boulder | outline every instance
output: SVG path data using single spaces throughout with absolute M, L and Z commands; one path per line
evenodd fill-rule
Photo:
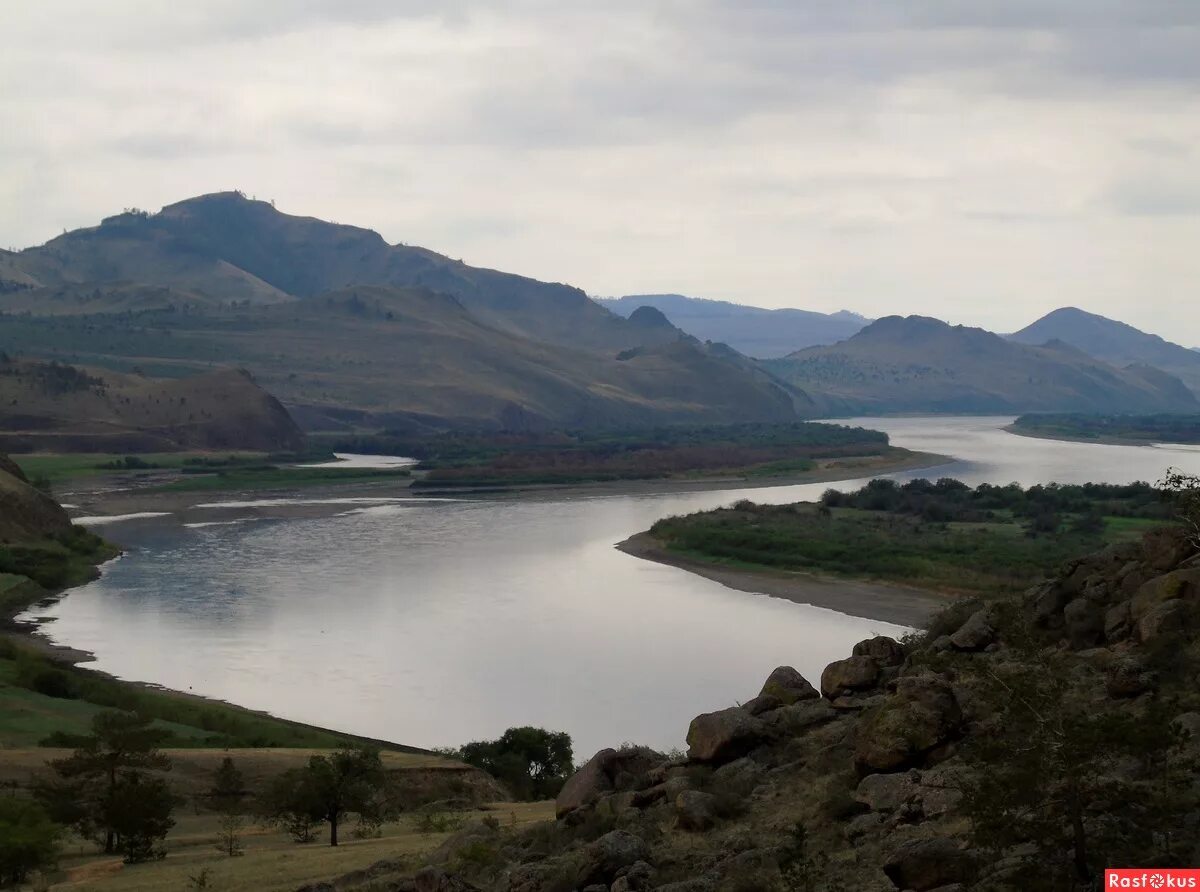
M 1161 527 L 1148 532 L 1143 538 L 1143 559 L 1152 569 L 1162 572 L 1173 570 L 1181 563 L 1195 553 L 1196 549 L 1190 541 L 1186 530 L 1174 527 Z
M 1131 602 L 1131 615 L 1135 622 L 1139 620 L 1155 607 L 1168 601 L 1180 598 L 1196 599 L 1200 592 L 1200 569 L 1173 571 L 1149 580 L 1139 587 Z
M 615 830 L 604 835 L 584 848 L 584 878 L 580 883 L 595 882 L 611 882 L 619 871 L 641 861 L 645 861 L 649 850 L 647 843 L 641 838 L 623 830 Z
M 1110 697 L 1119 698 L 1136 697 L 1147 691 L 1152 687 L 1154 679 L 1152 673 L 1148 672 L 1142 661 L 1130 654 L 1115 659 L 1107 668 L 1105 674 L 1106 691 Z
M 962 712 L 950 685 L 941 678 L 930 675 L 904 677 L 898 680 L 896 693 L 880 707 L 864 715 L 857 730 L 855 745 L 855 763 L 861 775 L 879 772 L 891 772 L 918 764 L 928 755 L 942 748 L 957 734 L 962 723 Z
M 610 892 L 648 892 L 653 888 L 654 870 L 646 861 L 636 861 L 628 867 L 620 870 L 611 887 Z
M 1144 615 L 1138 622 L 1136 628 L 1138 640 L 1142 643 L 1146 643 L 1163 635 L 1179 631 L 1185 626 L 1185 604 L 1178 600 L 1172 600 L 1157 605 Z
M 1118 603 L 1108 609 L 1105 614 L 1104 625 L 1105 639 L 1110 643 L 1126 639 L 1132 627 L 1131 603 L 1128 599 Z
M 821 696 L 812 685 L 796 670 L 789 666 L 780 666 L 773 670 L 764 684 L 759 697 L 766 696 L 774 697 L 783 705 L 788 705 L 804 700 L 817 699 Z
M 666 758 L 660 754 L 645 747 L 629 747 L 618 750 L 609 748 L 599 751 L 578 771 L 567 780 L 556 798 L 556 816 L 561 818 L 574 811 L 594 804 L 603 796 L 616 792 L 622 792 L 650 786 L 649 772 Z
M 1063 616 L 1064 632 L 1072 649 L 1081 650 L 1098 644 L 1103 640 L 1104 627 L 1103 610 L 1087 597 L 1080 597 L 1071 601 L 1064 607 Z
M 700 715 L 692 721 L 687 734 L 688 755 L 691 760 L 716 764 L 723 764 L 746 754 L 767 740 L 768 736 L 767 725 L 738 706 Z
M 1054 582 L 1048 582 L 1039 585 L 1030 590 L 1028 596 L 1030 609 L 1034 623 L 1042 628 L 1057 628 L 1061 623 L 1061 612 L 1071 598 L 1070 593 L 1062 586 Z
M 863 777 L 859 783 L 854 795 L 855 800 L 866 805 L 873 811 L 893 811 L 917 796 L 917 786 L 914 776 L 915 772 L 888 774 L 870 774 Z
M 437 867 L 426 867 L 417 872 L 414 878 L 414 885 L 416 892 L 478 892 L 478 887 L 468 882 L 457 875 L 449 874 Z
M 903 647 L 895 639 L 885 636 L 875 636 L 875 637 L 861 641 L 854 645 L 852 652 L 852 656 L 866 656 L 873 657 L 882 667 L 899 666 L 904 662 L 905 654 Z
M 900 889 L 926 892 L 942 886 L 969 881 L 972 870 L 972 859 L 956 842 L 943 837 L 912 840 L 900 845 L 888 855 L 883 865 L 884 874 Z
M 813 701 L 799 702 L 772 712 L 767 719 L 771 728 L 781 734 L 794 737 L 799 736 L 818 726 L 837 718 L 837 710 L 825 699 Z
M 838 697 L 875 687 L 879 680 L 881 666 L 873 656 L 859 655 L 830 663 L 823 672 L 821 678 L 821 693 L 831 701 Z
M 761 716 L 765 713 L 776 710 L 783 706 L 783 702 L 774 696 L 769 694 L 762 694 L 742 704 L 742 708 L 754 716 Z
M 680 793 L 675 800 L 675 805 L 677 820 L 677 827 L 682 830 L 696 832 L 703 832 L 712 828 L 716 822 L 716 798 L 709 794 L 693 790 Z
M 959 629 L 950 636 L 950 641 L 954 648 L 961 651 L 981 651 L 996 639 L 996 631 L 991 621 L 989 609 L 983 608 L 972 613 Z

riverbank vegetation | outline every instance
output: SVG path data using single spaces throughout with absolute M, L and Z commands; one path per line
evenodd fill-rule
M 1019 416 L 1010 428 L 1015 432 L 1048 438 L 1104 442 L 1200 444 L 1200 414 L 1109 415 L 1076 413 L 1034 413 Z
M 759 505 L 744 500 L 731 507 L 661 520 L 652 527 L 649 534 L 670 552 L 690 558 L 737 567 L 783 571 L 803 571 L 882 580 L 962 593 L 993 595 L 1022 590 L 1073 557 L 1111 542 L 1128 539 L 1172 519 L 1172 508 L 1161 492 L 1148 484 L 1019 487 L 982 485 L 973 489 L 955 480 L 896 482 L 879 478 L 856 492 L 827 491 L 818 504 Z
M 910 453 L 892 448 L 883 432 L 828 424 L 799 422 L 778 424 L 688 425 L 640 430 L 473 434 L 453 433 L 427 437 L 384 436 L 324 442 L 330 448 L 382 452 L 419 458 L 422 475 L 415 486 L 456 487 L 583 483 L 729 475 L 786 476 L 809 472 L 830 461 L 906 456 Z

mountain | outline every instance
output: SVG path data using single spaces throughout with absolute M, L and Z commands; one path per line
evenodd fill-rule
M 29 541 L 67 532 L 72 526 L 65 510 L 52 499 L 33 487 L 19 467 L 4 454 L 0 452 L 0 543 Z
M 1200 406 L 1195 396 L 1177 379 L 1156 369 L 1139 366 L 1120 369 L 1090 357 L 1076 348 L 1061 342 L 1029 347 L 980 329 L 949 325 L 933 318 L 890 316 L 873 323 L 843 343 L 800 351 L 764 364 L 782 378 L 847 412 L 918 412 L 1123 411 L 1196 411 Z
M 630 317 L 641 307 L 650 307 L 660 311 L 682 330 L 702 340 L 722 342 L 749 356 L 760 358 L 777 358 L 809 346 L 835 343 L 852 336 L 870 321 L 849 311 L 827 314 L 797 309 L 768 309 L 675 294 L 655 294 L 596 299 L 598 303 L 620 315 Z
M 1010 335 L 1010 339 L 1021 343 L 1037 345 L 1056 340 L 1069 344 L 1100 360 L 1119 366 L 1138 364 L 1153 366 L 1177 377 L 1195 392 L 1200 393 L 1200 353 L 1170 342 L 1156 335 L 1149 334 L 1124 323 L 1072 307 L 1056 309 L 1020 331 Z
M 294 451 L 303 447 L 303 436 L 281 403 L 261 389 L 245 371 L 229 370 L 206 373 L 180 380 L 154 380 L 138 374 L 122 374 L 106 370 L 86 370 L 67 365 L 19 360 L 0 355 L 0 447 L 10 452 L 47 451 L 146 452 L 186 449 L 240 449 L 270 451 Z
M 97 227 L 69 232 L 40 246 L 0 259 L 0 278 L 14 285 L 36 283 L 43 286 L 128 282 L 171 287 L 224 299 L 261 304 L 285 302 L 357 285 L 390 285 L 428 289 L 456 297 L 481 322 L 507 332 L 567 345 L 620 349 L 646 344 L 645 335 L 620 317 L 602 310 L 579 289 L 467 265 L 423 248 L 389 244 L 373 230 L 280 213 L 268 202 L 250 200 L 235 191 L 201 196 L 166 206 L 157 215 L 135 210 L 107 218 Z
M 169 205 L 157 214 L 133 211 L 105 219 L 99 226 L 64 234 L 42 246 L 0 256 L 0 347 L 15 353 L 128 371 L 136 364 L 148 374 L 179 378 L 230 363 L 246 369 L 309 426 L 547 427 L 794 419 L 809 400 L 726 348 L 699 343 L 651 311 L 629 320 L 595 304 L 579 289 L 470 266 L 421 248 L 389 244 L 370 230 L 286 214 L 236 193 L 218 193 Z

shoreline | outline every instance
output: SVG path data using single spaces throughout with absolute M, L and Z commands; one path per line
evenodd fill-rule
M 329 515 L 345 509 L 347 499 L 396 498 L 464 499 L 500 495 L 512 498 L 537 498 L 563 494 L 573 497 L 664 494 L 765 488 L 842 481 L 946 465 L 956 461 L 950 456 L 897 449 L 886 457 L 855 461 L 842 459 L 805 473 L 758 478 L 738 476 L 684 479 L 609 481 L 585 484 L 543 484 L 489 488 L 411 489 L 412 477 L 401 480 L 359 480 L 300 487 L 246 490 L 158 491 L 118 486 L 128 480 L 113 476 L 83 478 L 61 495 L 82 516 L 113 516 L 162 513 L 152 520 L 177 523 L 222 521 L 237 518 L 288 519 Z M 804 586 L 796 579 L 776 578 L 773 583 L 739 582 L 753 574 L 686 565 L 674 558 L 656 558 L 630 550 L 629 546 L 641 533 L 617 547 L 636 556 L 681 566 L 734 588 L 767 594 L 885 622 L 914 626 L 921 624 L 942 605 L 928 600 L 929 594 L 872 584 L 810 578 Z M 39 605 L 48 605 L 71 594 L 79 585 L 52 592 L 41 591 L 28 603 L 8 605 L 0 619 L 0 637 L 72 671 L 91 673 L 120 685 L 173 698 L 238 710 L 288 725 L 361 740 L 401 751 L 425 752 L 417 748 L 299 722 L 223 700 L 144 681 L 123 679 L 85 664 L 96 661 L 96 654 L 54 641 L 46 631 L 47 623 L 36 616 Z M 217 503 L 299 500 L 288 504 L 253 506 L 213 506 Z M 104 566 L 127 553 L 123 551 L 96 567 L 94 580 L 102 574 Z M 847 603 L 847 590 L 857 595 Z M 897 591 L 906 595 L 897 603 Z
M 734 590 L 773 597 L 836 611 L 847 615 L 923 629 L 934 614 L 954 603 L 959 596 L 925 589 L 869 580 L 855 580 L 794 571 L 739 569 L 675 554 L 665 548 L 647 532 L 640 532 L 615 545 L 616 549 L 630 556 L 684 570 L 714 581 Z
M 1189 443 L 1118 437 L 1114 436 L 1094 437 L 1071 436 L 1066 434 L 1054 434 L 1046 432 L 1024 429 L 1014 424 L 1010 424 L 1001 429 L 1008 433 L 1032 439 L 1098 445 L 1145 447 L 1164 446 L 1200 446 L 1200 443 Z
M 181 520 L 203 521 L 236 510 L 246 513 L 260 510 L 252 506 L 238 508 L 204 507 L 221 502 L 293 499 L 293 505 L 263 506 L 281 509 L 271 514 L 281 518 L 322 515 L 321 500 L 376 497 L 445 499 L 496 496 L 532 498 L 561 494 L 572 496 L 647 495 L 766 488 L 853 480 L 907 471 L 938 468 L 957 462 L 956 458 L 935 453 L 917 452 L 896 447 L 888 456 L 863 459 L 838 459 L 811 471 L 768 477 L 754 477 L 733 473 L 723 476 L 604 481 L 585 483 L 546 483 L 463 487 L 411 486 L 417 478 L 409 477 L 396 480 L 352 480 L 299 487 L 184 491 L 113 488 L 66 490 L 62 495 L 86 516 L 120 516 L 157 512 L 179 515 Z

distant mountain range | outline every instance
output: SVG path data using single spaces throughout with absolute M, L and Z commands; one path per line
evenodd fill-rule
M 660 310 L 674 325 L 701 340 L 725 343 L 742 353 L 755 358 L 778 358 L 805 347 L 835 343 L 852 336 L 871 321 L 848 311 L 827 314 L 799 309 L 769 309 L 675 294 L 651 294 L 597 299 L 597 303 L 627 318 L 640 307 L 647 306 Z
M 1195 395 L 1177 378 L 1145 364 L 1119 369 L 1058 340 L 1042 346 L 1028 346 L 977 328 L 950 325 L 932 318 L 891 316 L 875 322 L 841 344 L 806 349 L 763 365 L 789 382 L 829 402 L 836 412 L 960 412 L 965 413 L 1031 411 L 1195 411 L 1200 405 Z
M 136 210 L 105 219 L 98 227 L 66 233 L 42 246 L 0 255 L 0 349 L 127 371 L 136 362 L 147 374 L 180 377 L 230 363 L 248 369 L 307 426 L 478 427 L 606 426 L 691 421 L 710 422 L 793 419 L 809 401 L 732 351 L 699 343 L 655 313 L 628 320 L 595 304 L 579 289 L 470 266 L 421 248 L 388 244 L 374 231 L 280 213 L 269 203 L 248 200 L 239 193 L 219 193 L 182 201 L 152 215 Z
M 1139 330 L 1129 325 L 1075 308 L 1069 307 L 1055 310 L 1020 331 L 1009 336 L 1011 340 L 1034 345 L 1057 340 L 1075 347 L 1094 357 L 1119 366 L 1134 364 L 1150 365 L 1178 377 L 1194 391 L 1200 392 L 1200 353 Z
M 122 437 L 154 427 L 172 443 L 220 442 L 224 423 L 191 428 L 210 388 L 200 376 L 224 369 L 244 368 L 265 392 L 278 397 L 303 429 L 424 431 L 622 427 L 694 422 L 780 421 L 857 412 L 1197 411 L 1197 400 L 1179 378 L 1200 389 L 1200 355 L 1082 310 L 1059 310 L 1008 339 L 919 317 L 890 317 L 871 323 L 856 314 L 763 309 L 667 294 L 593 301 L 577 288 L 467 265 L 423 248 L 388 244 L 374 231 L 287 214 L 237 193 L 216 193 L 171 204 L 155 214 L 131 210 L 20 252 L 0 252 L 0 352 L 123 374 L 84 372 L 104 379 L 105 396 L 71 397 L 79 424 L 49 420 L 52 407 L 26 389 L 8 395 L 0 429 L 30 437 L 37 431 L 98 435 L 101 424 Z M 165 408 L 136 417 L 130 414 L 138 404 Z M 186 379 L 179 391 L 150 379 Z M 188 411 L 163 414 L 176 396 Z

